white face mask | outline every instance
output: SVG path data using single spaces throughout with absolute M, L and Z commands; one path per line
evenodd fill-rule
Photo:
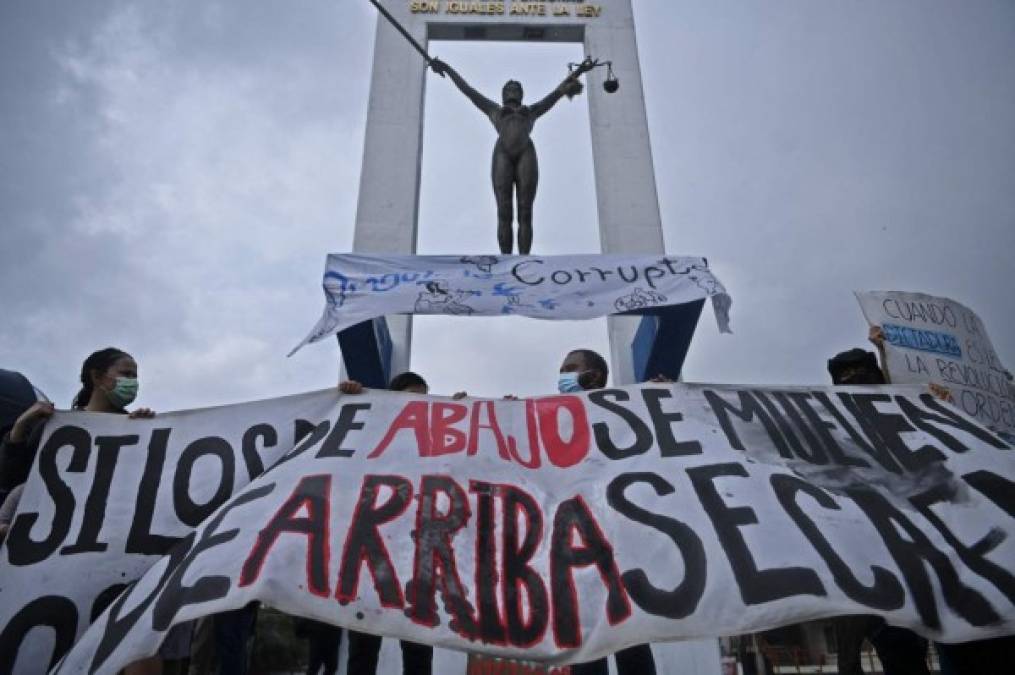
M 564 372 L 559 374 L 558 381 L 558 391 L 561 393 L 576 393 L 584 390 L 579 381 L 579 372 Z

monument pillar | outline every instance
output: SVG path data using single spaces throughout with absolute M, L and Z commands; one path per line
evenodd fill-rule
M 417 245 L 419 192 L 420 187 L 427 63 L 405 41 L 389 23 L 381 19 L 377 24 L 360 183 L 353 244 L 353 251 L 362 253 L 415 254 Z M 410 316 L 386 316 L 386 327 L 391 342 L 389 375 L 409 370 L 412 321 Z M 426 43 L 426 22 L 411 20 L 407 13 L 408 2 L 384 2 L 419 42 Z
M 587 22 L 584 32 L 584 46 L 586 54 L 613 61 L 613 70 L 622 88 L 614 95 L 606 94 L 601 85 L 606 76 L 602 68 L 589 72 L 587 88 L 601 248 L 601 253 L 622 254 L 665 253 L 664 244 L 632 10 L 630 0 L 607 3 L 598 19 Z M 631 348 L 641 318 L 612 316 L 607 318 L 611 353 L 611 367 L 616 385 L 637 383 Z
M 631 0 L 532 2 L 452 2 L 448 0 L 379 0 L 420 45 L 434 40 L 582 42 L 586 56 L 612 61 L 620 92 L 609 96 L 602 88 L 606 69 L 596 69 L 587 74 L 585 93 L 588 100 L 601 247 L 601 253 L 665 253 L 641 77 Z M 353 247 L 358 253 L 416 254 L 427 64 L 388 22 L 378 17 L 363 160 Z M 688 310 L 677 310 L 666 317 L 608 317 L 612 368 L 615 384 L 629 384 L 655 374 L 644 369 L 668 361 L 678 374 L 701 306 L 701 302 Z M 390 316 L 339 336 L 346 356 L 354 355 L 347 369 L 357 365 L 378 382 L 409 368 L 412 328 L 410 316 Z M 653 645 L 659 674 L 719 675 L 721 669 L 717 639 Z M 492 208 L 489 253 L 498 252 Z M 638 369 L 634 361 L 636 332 L 641 345 Z M 381 362 L 381 371 L 363 364 Z M 506 65 L 505 80 L 513 75 Z

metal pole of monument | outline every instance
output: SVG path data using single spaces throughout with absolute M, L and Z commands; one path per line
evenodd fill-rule
M 428 65 L 432 65 L 433 60 L 426 51 L 419 43 L 388 11 L 380 4 L 378 0 L 369 0 L 375 7 L 422 56 L 427 61 Z

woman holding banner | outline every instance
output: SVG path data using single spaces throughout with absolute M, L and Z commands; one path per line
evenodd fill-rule
M 138 365 L 131 355 L 119 349 L 110 347 L 91 353 L 82 364 L 80 375 L 81 388 L 72 402 L 72 409 L 92 412 L 126 414 L 131 418 L 152 417 L 155 413 L 147 408 L 139 408 L 127 414 L 126 407 L 135 401 L 138 391 Z M 38 401 L 20 416 L 0 443 L 0 492 L 9 492 L 26 481 L 42 438 L 46 422 L 55 412 L 54 403 L 47 401 Z M 126 669 L 127 674 L 162 673 L 162 658 L 154 657 L 134 664 Z M 187 650 L 189 654 L 189 625 L 186 632 Z
M 73 400 L 72 409 L 83 411 L 126 414 L 125 407 L 133 402 L 138 392 L 137 364 L 133 357 L 121 350 L 109 347 L 95 352 L 88 356 L 82 366 L 80 376 L 82 387 Z M 54 403 L 39 400 L 21 415 L 0 443 L 0 492 L 6 492 L 25 482 L 37 451 L 46 421 L 55 411 Z M 148 408 L 140 408 L 128 414 L 132 417 L 150 417 L 155 414 Z

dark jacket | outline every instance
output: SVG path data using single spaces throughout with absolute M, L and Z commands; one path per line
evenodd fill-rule
M 26 482 L 36 454 L 45 428 L 46 419 L 40 419 L 35 424 L 22 442 L 16 443 L 9 440 L 10 432 L 6 433 L 0 442 L 0 493 L 7 493 L 18 485 Z

